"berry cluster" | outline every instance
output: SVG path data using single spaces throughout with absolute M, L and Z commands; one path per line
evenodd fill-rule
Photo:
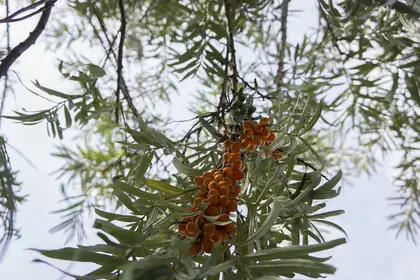
M 241 158 L 241 150 L 255 151 L 258 146 L 264 144 L 269 145 L 274 141 L 275 137 L 274 133 L 267 128 L 270 123 L 268 118 L 261 118 L 258 125 L 251 121 L 245 121 L 243 125 L 243 134 L 236 142 L 229 139 L 224 141 L 223 167 L 219 169 L 214 169 L 194 178 L 194 182 L 198 188 L 191 211 L 200 213 L 192 217 L 184 217 L 178 228 L 179 234 L 188 237 L 195 238 L 195 242 L 189 252 L 193 256 L 201 252 L 210 253 L 215 243 L 227 241 L 228 235 L 235 235 L 237 232 L 236 225 L 230 220 L 229 213 L 237 211 L 238 198 L 242 189 L 237 183 L 245 178 L 244 171 L 246 167 Z

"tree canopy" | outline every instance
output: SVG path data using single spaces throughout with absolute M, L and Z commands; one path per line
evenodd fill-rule
M 390 227 L 398 234 L 403 230 L 414 243 L 419 224 L 420 209 L 419 132 L 420 78 L 418 66 L 420 5 L 414 1 L 383 1 L 377 0 L 315 1 L 320 23 L 311 34 L 303 34 L 299 44 L 293 45 L 288 42 L 288 19 L 297 6 L 289 0 L 141 1 L 128 0 L 80 1 L 28 1 L 19 6 L 4 0 L 7 16 L 0 21 L 5 27 L 7 37 L 0 72 L 5 84 L 1 104 L 13 89 L 10 68 L 23 52 L 38 40 L 46 40 L 52 50 L 65 48 L 69 54 L 57 66 L 64 79 L 74 82 L 71 93 L 58 91 L 35 80 L 27 89 L 29 93 L 51 101 L 51 107 L 35 112 L 2 113 L 2 118 L 28 125 L 46 124 L 48 136 L 63 138 L 69 128 L 80 129 L 80 134 L 90 140 L 75 149 L 60 145 L 53 156 L 64 159 L 63 164 L 56 172 L 57 180 L 65 180 L 61 190 L 71 205 L 56 211 L 64 220 L 50 231 L 66 230 L 71 238 L 82 238 L 85 228 L 80 217 L 90 209 L 99 217 L 94 225 L 104 243 L 94 246 L 53 250 L 36 249 L 46 257 L 99 264 L 98 269 L 79 279 L 218 279 L 221 272 L 226 278 L 258 279 L 299 274 L 315 278 L 334 273 L 335 267 L 325 263 L 328 259 L 308 255 L 343 244 L 345 239 L 326 241 L 319 227 L 330 227 L 345 233 L 340 226 L 330 221 L 330 217 L 343 214 L 343 210 L 325 211 L 326 202 L 339 195 L 342 174 L 346 180 L 362 172 L 373 174 L 380 162 L 378 155 L 387 155 L 395 151 L 404 151 L 394 182 L 396 193 L 390 200 L 401 207 L 401 211 L 390 217 Z M 17 232 L 13 225 L 18 204 L 25 199 L 19 195 L 19 184 L 7 153 L 9 148 L 6 135 L 0 138 L 1 199 L 4 240 L 10 240 Z M 168 107 L 178 95 L 179 84 L 190 80 L 198 84 L 197 93 L 190 108 L 195 117 L 186 121 L 174 120 L 159 109 L 161 103 Z M 13 23 L 37 16 L 40 21 L 25 41 L 16 46 L 9 46 Z M 226 191 L 230 201 L 222 207 L 220 192 L 216 202 L 210 196 L 211 186 L 200 179 L 220 173 L 231 181 Z M 208 223 L 227 236 L 224 241 L 211 239 L 212 249 L 206 252 L 204 226 Z M 84 44 L 97 51 L 97 57 L 86 57 L 79 49 Z M 191 236 L 181 225 L 195 222 L 196 234 Z M 195 246 L 201 246 L 191 259 L 183 257 Z M 221 210 L 212 216 L 209 209 L 218 205 Z M 231 201 L 238 209 L 227 210 Z M 228 142 L 241 146 L 237 152 Z M 72 186 L 78 191 L 68 195 Z M 226 221 L 218 220 L 230 213 Z M 228 223 L 236 228 L 227 230 Z

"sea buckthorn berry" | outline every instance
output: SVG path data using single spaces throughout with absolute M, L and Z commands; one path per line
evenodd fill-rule
M 202 248 L 201 248 L 203 252 L 208 253 L 210 253 L 214 246 L 214 243 L 210 240 L 208 241 L 207 241 L 202 244 Z
M 184 217 L 182 220 L 182 222 L 186 223 L 192 221 L 192 217 Z
M 204 179 L 202 176 L 196 176 L 194 179 L 194 183 L 197 185 L 201 185 L 203 183 Z
M 212 168 L 214 169 L 210 170 L 210 173 L 213 174 L 218 171 L 220 170 L 216 168 Z
M 234 223 L 230 223 L 230 224 L 225 225 L 224 230 L 225 232 L 230 234 L 232 235 L 236 235 L 237 233 L 237 229 L 235 224 Z
M 252 143 L 249 147 L 248 150 L 251 152 L 255 152 L 256 150 L 256 145 Z
M 221 222 L 225 222 L 229 221 L 229 215 L 225 213 L 224 213 L 222 214 L 221 214 L 217 220 L 217 221 Z
M 228 139 L 224 141 L 224 145 L 225 149 L 231 149 L 233 142 L 231 139 Z
M 222 235 L 221 242 L 223 242 L 227 241 L 227 237 L 228 239 L 227 234 L 224 230 L 220 232 L 222 232 Z
M 236 161 L 234 160 L 239 160 L 240 158 L 240 153 L 231 153 L 230 156 L 232 162 Z
M 230 191 L 229 187 L 227 186 L 222 186 L 219 190 L 220 194 L 223 195 L 229 195 Z
M 252 144 L 252 140 L 249 138 L 245 138 L 241 141 L 241 145 L 246 149 L 248 149 L 251 144 Z
M 229 212 L 235 212 L 237 209 L 237 203 L 234 201 L 230 201 L 230 202 L 226 208 Z
M 194 233 L 194 235 L 197 231 L 197 229 L 195 225 L 195 222 L 191 221 L 187 223 L 186 226 L 186 231 L 190 233 Z
M 238 142 L 240 142 L 246 137 L 242 135 L 238 138 Z
M 241 188 L 239 186 L 235 186 L 232 194 L 237 197 L 240 193 L 241 192 Z
M 206 215 L 211 216 L 215 216 L 219 215 L 219 210 L 218 208 L 214 206 L 211 206 L 207 208 L 206 211 Z
M 253 144 L 256 146 L 258 146 L 262 144 L 262 138 L 260 136 L 256 135 L 254 135 L 252 139 Z
M 244 174 L 242 172 L 238 171 L 239 172 L 234 172 L 232 178 L 233 176 L 233 179 L 238 181 L 243 179 L 244 178 Z
M 253 129 L 251 128 L 245 128 L 243 131 L 243 136 L 245 137 L 249 137 L 247 138 L 251 137 L 254 133 Z
M 214 224 L 210 223 L 206 223 L 205 225 L 204 223 L 203 229 L 203 233 L 206 235 L 213 235 L 215 233 L 216 227 Z
M 226 184 L 231 185 L 232 183 L 232 179 L 229 177 L 225 177 L 224 180 L 228 183 Z
M 245 122 L 244 120 L 243 127 L 245 128 L 249 128 L 253 129 L 254 125 L 252 121 L 248 120 L 246 120 Z
M 214 176 L 214 181 L 219 182 L 223 180 L 223 174 L 216 174 L 218 175 Z
M 204 179 L 209 178 L 213 177 L 212 176 L 211 172 L 204 172 L 202 175 L 202 176 Z
M 223 207 L 227 207 L 230 201 L 230 200 L 229 196 L 225 195 L 221 195 L 219 201 L 219 205 Z
M 259 135 L 264 139 L 268 137 L 269 137 L 269 136 L 271 132 L 268 128 L 264 127 L 262 131 Z
M 232 174 L 232 177 L 233 175 L 235 172 L 235 171 L 240 169 L 241 164 L 241 160 L 239 159 L 236 160 L 232 162 L 232 167 L 234 171 Z
M 179 234 L 184 235 L 186 231 L 186 223 L 180 223 L 178 226 L 178 232 Z
M 284 155 L 281 151 L 277 150 L 276 150 L 272 152 L 272 154 L 276 160 L 281 160 L 284 156 Z
M 201 244 L 197 243 L 195 243 L 189 251 L 189 253 L 191 256 L 195 256 L 196 255 L 200 252 L 201 248 Z
M 266 141 L 271 142 L 273 142 L 275 139 L 275 134 L 272 132 L 270 132 L 270 134 L 266 139 Z
M 197 232 L 192 233 L 187 231 L 185 231 L 185 236 L 190 237 L 195 237 L 195 236 Z
M 209 196 L 208 197 L 208 201 L 210 205 L 214 206 L 218 205 L 219 201 L 219 196 L 215 195 L 211 195 Z
M 224 168 L 223 169 L 223 174 L 226 176 L 231 176 L 233 171 L 232 167 L 226 167 Z
M 259 124 L 263 125 L 261 126 L 266 126 L 270 125 L 270 119 L 266 117 L 261 117 L 259 121 Z
M 216 229 L 214 234 L 210 237 L 213 242 L 221 242 L 222 238 L 222 232 L 218 229 Z
M 202 185 L 207 187 L 212 180 L 211 178 L 207 178 L 205 179 L 204 180 L 204 181 Z
M 215 195 L 220 196 L 221 195 L 219 191 L 216 189 L 211 189 L 208 194 L 208 196 Z
M 194 205 L 197 206 L 205 199 L 202 197 L 196 197 L 194 200 Z
M 229 162 L 230 160 L 230 153 L 227 152 L 223 154 L 223 161 L 225 162 Z
M 255 134 L 258 134 L 262 132 L 263 130 L 263 126 L 259 124 L 258 124 L 254 126 L 253 131 Z
M 227 186 L 229 184 L 225 181 L 222 181 L 218 183 L 218 188 L 220 188 L 224 186 Z
M 208 186 L 209 190 L 216 189 L 218 189 L 218 182 L 214 181 L 211 181 Z
M 198 192 L 197 190 L 196 197 L 200 197 L 204 198 L 207 197 L 207 192 L 203 190 L 199 190 Z
M 232 153 L 239 153 L 241 149 L 240 144 L 235 142 L 235 144 L 234 142 L 231 149 Z

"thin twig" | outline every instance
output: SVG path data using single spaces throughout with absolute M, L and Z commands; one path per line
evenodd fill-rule
M 238 75 L 236 61 L 236 53 L 234 39 L 232 20 L 232 14 L 230 0 L 224 0 L 225 11 L 227 20 L 228 46 L 231 59 L 230 58 L 230 63 L 232 70 L 232 75 L 233 93 L 235 94 L 237 93 Z
M 331 25 L 323 8 L 319 4 L 319 9 L 326 23 L 327 30 L 328 30 L 331 36 L 333 45 L 337 50 L 340 54 L 347 57 L 347 54 L 341 50 L 340 46 L 338 44 L 338 39 L 335 35 L 334 31 Z
M 6 17 L 0 20 L 0 23 L 7 23 L 16 22 L 24 20 L 44 11 L 50 6 L 54 5 L 54 3 L 58 0 L 43 0 L 38 2 L 37 2 L 30 5 L 21 9 L 10 15 L 7 14 Z M 14 18 L 21 14 L 27 11 L 34 9 L 42 4 L 46 4 L 41 8 L 40 9 L 25 16 L 18 18 Z
M 123 53 L 125 37 L 126 29 L 126 18 L 124 4 L 123 0 L 119 0 L 118 3 L 121 15 L 121 19 L 120 20 L 121 24 L 120 29 L 120 39 L 118 52 L 117 67 L 117 79 L 116 100 L 117 106 L 115 111 L 116 123 L 118 123 L 118 119 L 119 109 L 121 106 L 117 104 L 120 102 L 120 90 L 122 82 L 123 57 Z
M 263 99 L 263 102 L 265 99 L 272 100 L 277 98 L 270 96 L 267 94 L 263 94 L 256 88 L 252 86 L 245 80 L 240 76 L 238 74 L 238 78 L 243 82 L 245 86 L 252 90 Z
M 277 86 L 280 87 L 283 85 L 284 75 L 285 53 L 287 45 L 287 22 L 289 3 L 290 0 L 283 0 L 282 4 L 281 17 L 281 36 L 279 60 L 278 65 L 278 69 L 276 77 L 277 81 Z
M 3 113 L 5 102 L 7 96 L 8 88 L 8 82 L 9 78 L 8 71 L 6 71 L 5 75 L 4 86 L 0 107 L 0 116 L 4 114 Z M 10 25 L 8 22 L 6 25 L 6 41 L 7 47 L 6 45 L 7 54 L 9 54 L 11 50 L 10 33 Z M 9 15 L 10 10 L 9 7 L 9 0 L 6 0 L 6 17 L 10 16 Z M 2 119 L 0 117 L 0 128 L 1 126 L 1 121 Z
M 0 65 L 0 78 L 4 76 L 15 61 L 27 50 L 33 45 L 45 29 L 47 23 L 49 19 L 53 5 L 52 3 L 47 9 L 43 11 L 39 21 L 37 25 L 33 31 L 29 35 L 27 39 L 22 42 L 14 48 L 8 54 L 2 61 Z

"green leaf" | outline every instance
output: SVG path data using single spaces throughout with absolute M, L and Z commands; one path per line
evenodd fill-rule
M 89 64 L 88 66 L 90 74 L 95 76 L 96 77 L 102 77 L 106 75 L 106 74 L 105 70 L 98 66 L 93 64 Z
M 335 176 L 331 178 L 331 179 L 315 190 L 315 192 L 323 190 L 331 190 L 338 184 L 341 179 L 343 174 L 341 170 L 339 170 Z
M 49 250 L 29 249 L 35 251 L 36 251 L 47 257 L 56 259 L 73 261 L 78 262 L 89 262 L 99 264 L 101 265 L 111 263 L 113 263 L 117 260 L 112 256 L 106 255 L 88 251 L 83 249 L 66 247 L 66 248 L 54 250 Z
M 346 243 L 346 241 L 343 237 L 342 239 L 338 239 L 319 244 L 308 245 L 296 246 L 292 246 L 282 247 L 258 251 L 255 253 L 249 254 L 244 256 L 245 259 L 251 261 L 261 261 L 279 259 L 283 259 L 301 256 L 320 251 L 327 250 Z
M 131 199 L 123 192 L 119 190 L 114 190 L 113 195 L 117 196 L 120 202 L 135 214 L 139 214 L 139 211 L 135 206 Z
M 144 176 L 147 170 L 150 166 L 154 156 L 154 153 L 149 153 L 151 154 L 142 155 L 140 161 L 140 163 L 136 169 L 136 183 L 140 184 L 144 182 Z
M 327 218 L 328 217 L 336 216 L 344 214 L 346 212 L 343 210 L 334 210 L 336 211 L 331 211 L 323 213 L 312 215 L 308 215 L 308 218 L 313 219 Z
M 322 99 L 317 107 L 315 112 L 313 116 L 312 116 L 307 125 L 301 132 L 300 130 L 299 136 L 300 136 L 304 134 L 313 128 L 319 119 L 323 110 L 324 103 L 324 99 Z
M 247 269 L 252 272 L 267 273 L 275 273 L 279 274 L 290 273 L 298 273 L 303 275 L 320 273 L 327 274 L 335 274 L 336 268 L 330 265 L 325 264 L 320 262 L 308 260 L 283 260 L 281 261 L 277 261 L 261 263 L 247 266 Z
M 348 240 L 348 237 L 346 231 L 340 226 L 332 222 L 325 220 L 314 219 L 310 221 L 315 222 L 316 222 L 324 224 L 334 228 L 338 230 L 344 234 L 345 234 Z
M 130 215 L 124 215 L 106 212 L 107 211 L 103 211 L 94 207 L 95 213 L 100 216 L 110 221 L 115 220 L 127 222 L 136 222 L 140 219 L 138 217 Z
M 358 73 L 360 75 L 366 76 L 367 75 L 375 68 L 377 67 L 377 64 L 371 63 L 366 63 L 359 65 L 350 69 L 355 70 L 359 70 Z
M 41 86 L 38 82 L 37 80 L 36 82 L 32 82 L 37 88 L 41 90 L 50 95 L 65 99 L 71 99 L 69 100 L 75 99 L 83 96 L 79 95 L 71 95 L 67 94 L 57 91 Z
M 118 181 L 114 183 L 114 189 L 120 190 L 121 191 L 126 192 L 139 198 L 151 201 L 155 201 L 159 200 L 159 197 L 158 196 L 141 190 L 126 183 L 120 182 Z
M 111 235 L 117 239 L 120 242 L 124 244 L 128 244 L 134 246 L 140 245 L 145 239 L 146 238 L 142 233 L 123 229 L 109 222 L 104 220 L 96 219 L 94 223 L 93 228 L 99 229 Z
M 227 261 L 216 266 L 210 268 L 205 272 L 203 276 L 216 276 L 225 271 L 230 270 L 234 267 L 235 263 L 234 259 L 230 261 Z
M 64 105 L 63 107 L 64 109 L 65 120 L 66 124 L 66 128 L 67 128 L 71 127 L 72 123 L 72 120 L 71 115 L 67 107 L 67 106 Z
M 174 157 L 172 162 L 177 170 L 181 173 L 182 173 L 188 176 L 199 176 L 203 173 L 202 172 L 193 168 L 182 163 L 181 160 L 176 157 Z
M 184 191 L 183 190 L 173 186 L 163 181 L 161 181 L 150 179 L 146 179 L 145 182 L 146 185 L 150 187 L 160 191 L 161 192 L 169 194 L 180 194 Z

